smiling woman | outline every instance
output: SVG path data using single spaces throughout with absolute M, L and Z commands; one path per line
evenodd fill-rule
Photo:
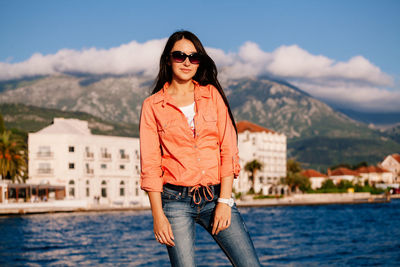
M 160 68 L 153 94 L 143 101 L 140 123 L 141 188 L 148 192 L 152 210 L 155 240 L 166 245 L 172 266 L 195 266 L 195 223 L 200 224 L 212 235 L 234 266 L 260 266 L 252 241 L 242 218 L 231 196 L 233 180 L 239 173 L 240 169 L 238 162 L 237 135 L 234 119 L 225 95 L 217 79 L 217 70 L 213 61 L 207 54 L 199 39 L 192 32 L 180 31 L 171 35 L 166 44 L 160 60 Z

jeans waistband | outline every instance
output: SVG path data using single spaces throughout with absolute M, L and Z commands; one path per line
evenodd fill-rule
M 183 196 L 187 195 L 188 196 L 193 196 L 193 201 L 197 204 L 198 201 L 201 201 L 201 197 L 200 193 L 201 191 L 207 200 L 209 195 L 212 199 L 215 195 L 219 196 L 220 190 L 220 184 L 215 185 L 199 186 L 183 186 L 175 185 L 167 183 L 168 184 L 164 184 L 164 187 L 179 192 Z M 207 188 L 212 191 L 210 193 L 207 189 Z

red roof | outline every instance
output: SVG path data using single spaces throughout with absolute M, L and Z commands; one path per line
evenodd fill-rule
M 240 121 L 236 123 L 238 133 L 241 133 L 247 130 L 251 132 L 261 132 L 272 133 L 276 133 L 273 131 L 258 125 L 245 120 L 244 121 Z
M 308 170 L 304 170 L 300 173 L 303 175 L 309 178 L 314 177 L 327 177 L 327 176 L 315 170 L 311 169 L 306 169 Z
M 358 176 L 359 174 L 358 172 L 342 167 L 331 171 L 331 176 L 342 176 L 349 175 Z
M 375 166 L 369 166 L 367 167 L 361 167 L 356 170 L 359 173 L 380 173 L 389 172 L 389 171 L 383 168 Z
M 400 154 L 392 154 L 391 156 L 397 161 L 400 163 Z

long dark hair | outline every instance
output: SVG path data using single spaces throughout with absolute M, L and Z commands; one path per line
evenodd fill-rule
M 182 39 L 185 39 L 191 41 L 195 47 L 197 52 L 201 55 L 201 61 L 196 73 L 193 79 L 203 86 L 210 84 L 217 88 L 228 109 L 229 115 L 236 132 L 237 132 L 236 124 L 227 99 L 219 82 L 217 78 L 217 74 L 218 74 L 216 66 L 213 60 L 209 57 L 200 41 L 197 36 L 192 33 L 188 31 L 177 31 L 170 36 L 166 44 L 163 52 L 161 56 L 160 61 L 159 71 L 152 94 L 154 94 L 161 90 L 166 82 L 171 83 L 172 79 L 172 67 L 168 64 L 170 59 L 170 53 L 175 43 L 176 42 Z

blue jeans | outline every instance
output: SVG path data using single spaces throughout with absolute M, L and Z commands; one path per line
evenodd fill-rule
M 207 230 L 211 234 L 215 208 L 219 194 L 219 190 L 215 187 L 211 187 L 214 196 L 209 202 L 203 196 L 199 204 L 195 204 L 190 193 L 184 191 L 182 192 L 163 186 L 162 201 L 163 210 L 171 225 L 174 236 L 175 247 L 167 246 L 170 261 L 172 266 L 182 266 L 186 267 L 195 266 L 195 223 L 199 224 Z M 245 266 L 254 267 L 261 266 L 254 247 L 244 222 L 235 204 L 231 211 L 231 225 L 217 235 L 211 235 L 229 259 L 233 266 Z

